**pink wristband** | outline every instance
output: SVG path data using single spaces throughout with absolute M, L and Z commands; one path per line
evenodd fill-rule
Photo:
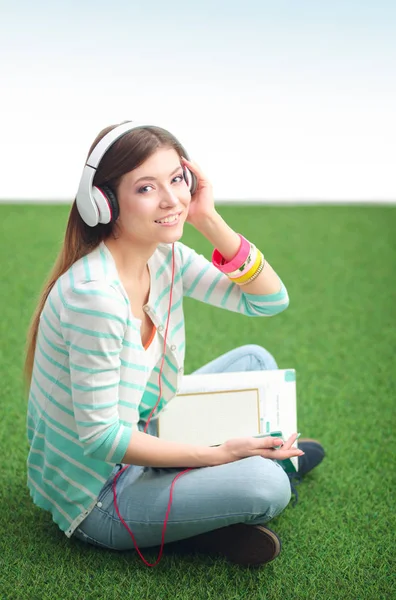
M 257 257 L 257 253 L 258 251 L 256 247 L 251 243 L 250 251 L 249 255 L 244 264 L 238 269 L 234 271 L 227 274 L 231 279 L 240 277 L 247 273 L 251 268 L 255 262 Z
M 236 270 L 242 266 L 245 262 L 250 252 L 250 243 L 240 234 L 238 234 L 241 240 L 241 244 L 239 249 L 236 255 L 227 263 L 224 258 L 217 249 L 214 249 L 212 256 L 212 264 L 222 272 L 226 274 L 230 273 Z

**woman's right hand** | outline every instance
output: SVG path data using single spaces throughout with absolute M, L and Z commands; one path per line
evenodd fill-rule
M 218 464 L 225 464 L 248 457 L 255 456 L 259 456 L 266 458 L 281 460 L 303 455 L 305 453 L 291 445 L 296 441 L 298 433 L 293 433 L 285 443 L 281 438 L 276 438 L 269 435 L 261 438 L 249 437 L 241 437 L 228 440 L 224 443 L 216 448 L 217 452 Z M 274 448 L 281 445 L 281 448 Z

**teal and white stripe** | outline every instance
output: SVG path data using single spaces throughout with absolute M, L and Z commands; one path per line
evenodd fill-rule
M 27 432 L 30 448 L 28 459 L 28 484 L 34 503 L 52 513 L 54 520 L 68 537 L 95 505 L 96 498 L 116 463 L 121 462 L 140 418 L 146 418 L 159 397 L 158 378 L 160 360 L 151 370 L 146 364 L 147 355 L 142 346 L 140 335 L 140 321 L 132 314 L 128 296 L 121 282 L 112 255 L 102 242 L 94 251 L 78 261 L 57 281 L 48 298 L 41 315 L 28 405 Z M 280 280 L 280 293 L 264 296 L 247 294 L 212 265 L 206 258 L 179 242 L 175 244 L 175 275 L 171 313 L 162 380 L 162 397 L 154 418 L 176 394 L 182 376 L 185 348 L 183 297 L 188 296 L 209 304 L 248 316 L 272 316 L 284 310 L 289 302 L 286 288 Z M 149 314 L 156 327 L 162 346 L 167 317 L 172 268 L 172 247 L 165 244 L 159 246 L 149 261 L 151 286 L 148 304 Z

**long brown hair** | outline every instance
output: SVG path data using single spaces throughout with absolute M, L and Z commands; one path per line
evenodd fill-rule
M 88 226 L 81 218 L 74 199 L 71 209 L 62 246 L 50 273 L 39 296 L 39 300 L 28 329 L 25 354 L 24 375 L 26 389 L 30 386 L 40 316 L 48 296 L 59 277 L 65 273 L 74 263 L 97 247 L 104 240 L 113 235 L 116 224 L 99 224 L 94 227 Z M 106 184 L 116 193 L 122 176 L 139 166 L 159 148 L 165 147 L 174 148 L 181 157 L 185 149 L 171 133 L 159 127 L 151 126 L 132 130 L 124 135 L 113 144 L 102 158 L 95 175 L 93 185 L 100 186 Z M 100 140 L 117 125 L 112 125 L 104 129 L 98 134 L 89 151 L 88 156 Z

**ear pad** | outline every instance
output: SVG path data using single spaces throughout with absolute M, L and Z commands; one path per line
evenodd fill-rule
M 110 206 L 112 216 L 111 218 L 111 222 L 115 222 L 118 219 L 119 215 L 119 206 L 117 198 L 115 192 L 109 186 L 105 185 L 104 184 L 101 188 L 107 199 Z
M 197 179 L 194 173 L 193 173 L 185 166 L 183 166 L 183 176 L 190 190 L 192 196 L 194 194 L 197 188 L 197 183 L 198 185 Z
M 118 219 L 119 213 L 119 206 L 115 192 L 107 185 L 102 185 L 100 188 L 95 186 L 92 189 L 93 194 L 99 213 L 99 223 L 105 224 L 114 222 Z
M 189 188 L 192 196 L 194 194 L 197 188 L 198 184 L 197 177 L 193 172 L 189 170 L 187 166 L 183 165 L 183 176 Z M 191 160 L 189 155 L 186 149 L 179 143 L 179 150 L 182 154 L 187 160 Z
M 190 190 L 191 190 L 192 179 L 191 174 L 191 173 L 187 167 L 183 166 L 183 176 L 186 183 Z

